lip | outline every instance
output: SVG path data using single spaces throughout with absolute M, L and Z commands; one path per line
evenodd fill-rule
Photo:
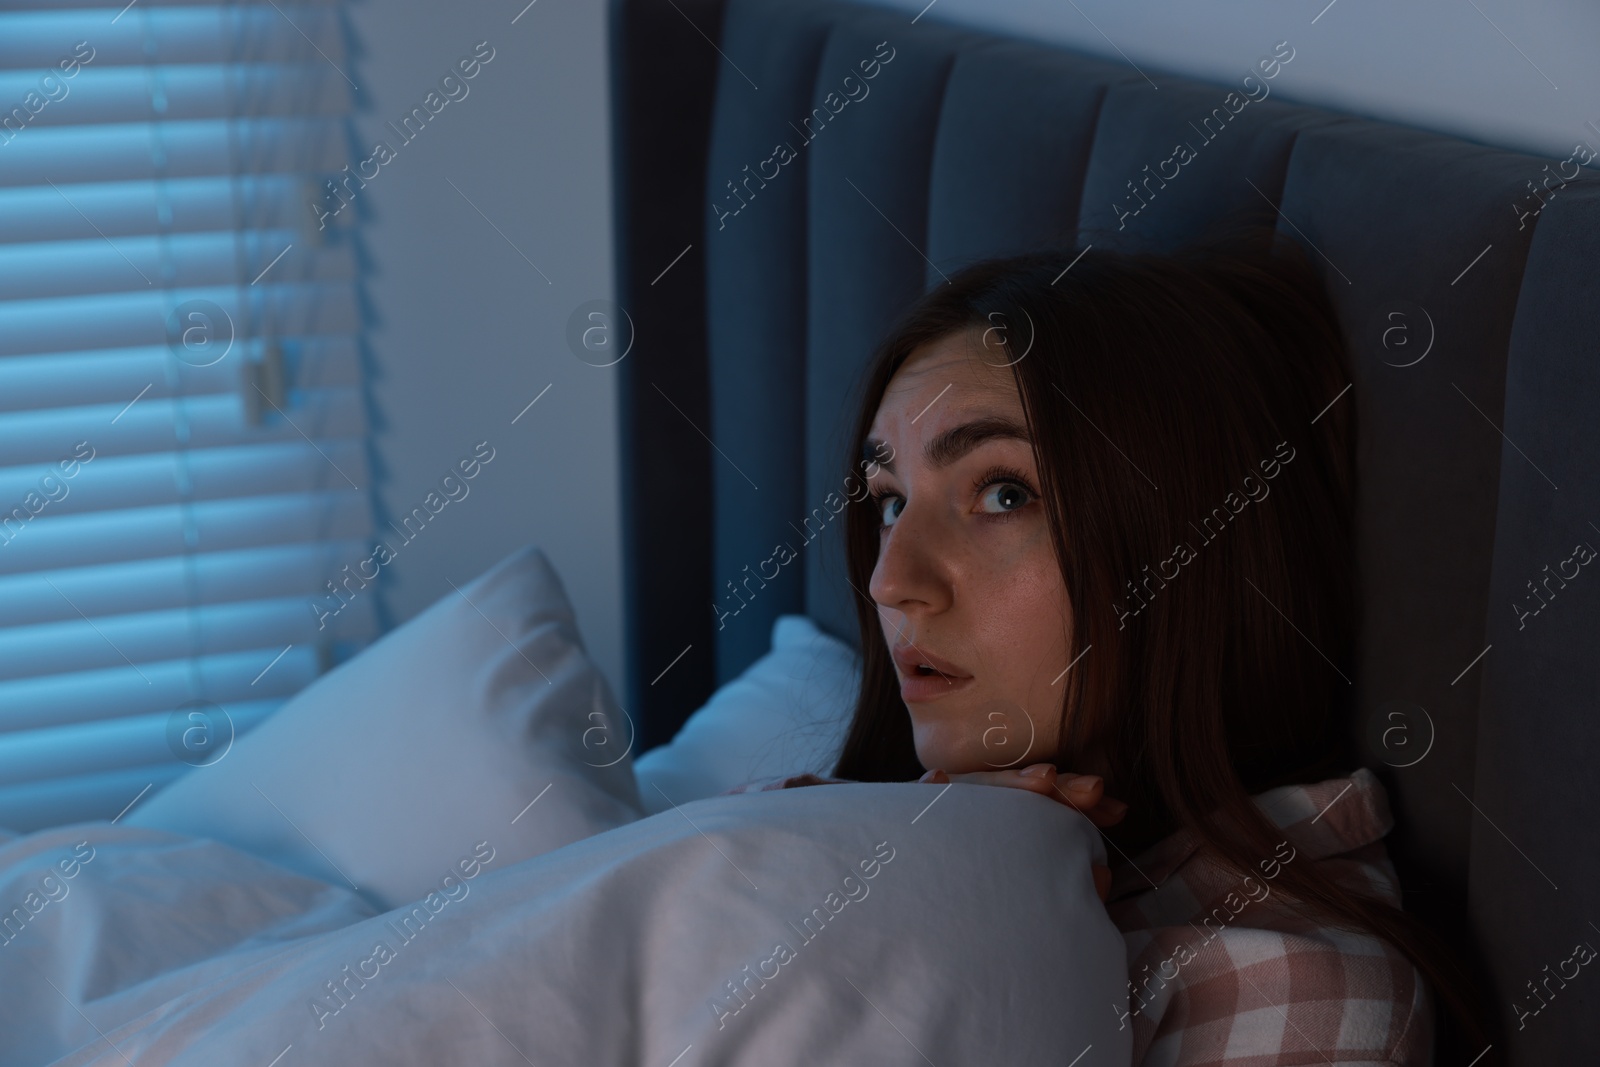
M 894 647 L 890 652 L 899 674 L 901 697 L 908 702 L 925 702 L 934 700 L 966 688 L 975 678 L 949 662 L 924 650 L 907 644 Z M 919 674 L 916 669 L 919 664 L 926 664 L 939 673 L 929 675 Z

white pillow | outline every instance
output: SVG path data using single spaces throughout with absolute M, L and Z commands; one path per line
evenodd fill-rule
M 499 868 L 639 818 L 639 799 L 626 752 L 632 735 L 605 680 L 585 651 L 563 585 L 541 551 L 529 545 L 317 680 L 236 743 L 217 763 L 195 768 L 130 813 L 128 823 L 214 839 L 334 884 L 352 884 L 385 910 L 417 899 L 491 852 Z
M 860 659 L 848 645 L 820 631 L 806 615 L 781 615 L 774 623 L 771 651 L 721 688 L 685 722 L 672 741 L 651 750 L 633 761 L 644 812 L 654 814 L 677 804 L 713 796 L 750 779 L 801 772 L 829 775 L 842 747 L 859 685 Z

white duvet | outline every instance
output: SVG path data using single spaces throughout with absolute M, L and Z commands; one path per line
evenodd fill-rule
M 380 914 L 348 885 L 318 882 L 209 840 L 99 821 L 7 839 L 0 851 L 0 1065 L 524 1065 L 874 1065 L 1127 1067 L 1132 1030 L 1119 1028 L 1127 987 L 1124 941 L 1095 895 L 1089 864 L 1105 860 L 1098 832 L 1076 811 L 1023 791 L 969 785 L 851 784 L 715 797 L 641 819 L 510 866 L 496 855 L 494 819 L 440 868 L 437 889 L 413 905 Z

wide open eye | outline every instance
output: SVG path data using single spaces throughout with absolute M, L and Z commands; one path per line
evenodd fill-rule
M 904 499 L 897 494 L 886 491 L 872 493 L 872 498 L 879 509 L 880 517 L 880 526 L 886 528 L 893 525 L 898 518 L 904 506 Z
M 1026 488 L 1017 483 L 1004 482 L 994 484 L 988 487 L 982 498 L 985 509 L 991 513 L 1003 513 L 1015 511 L 1026 505 L 1031 499 L 1031 494 Z
M 1021 471 L 1005 466 L 994 466 L 983 472 L 973 483 L 973 490 L 981 494 L 981 510 L 983 514 L 1003 519 L 1037 499 L 1037 494 Z

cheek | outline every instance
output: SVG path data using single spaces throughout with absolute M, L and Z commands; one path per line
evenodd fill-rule
M 960 618 L 963 641 L 982 684 L 963 699 L 919 705 L 910 711 L 918 755 L 924 766 L 941 766 L 952 771 L 981 771 L 1051 759 L 1058 743 L 1062 685 L 1052 685 L 1067 663 L 1069 599 L 1047 530 L 1041 537 L 990 538 L 964 559 L 954 599 L 971 607 Z
M 984 584 L 993 594 L 984 598 L 974 633 L 984 646 L 984 661 L 991 665 L 989 694 L 1026 710 L 1035 742 L 1031 758 L 1046 758 L 1055 749 L 1064 684 L 1059 681 L 1070 660 L 1070 601 L 1048 536 L 1006 560 L 996 561 L 1007 565 L 990 572 Z
M 1070 625 L 1070 603 L 1049 537 L 1045 536 L 986 561 L 980 574 L 974 574 L 975 636 L 984 644 L 986 655 L 1012 679 L 1029 685 L 1042 674 L 1048 686 L 1066 664 L 1062 657 L 1067 648 L 1066 630 Z

